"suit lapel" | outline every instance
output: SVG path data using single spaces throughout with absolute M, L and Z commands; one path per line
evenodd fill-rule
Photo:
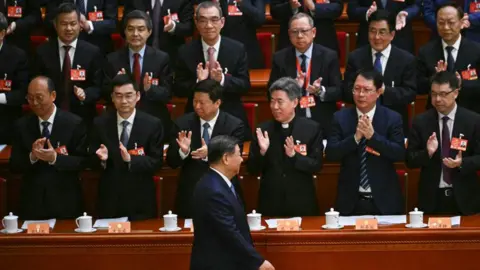
M 117 146 L 119 145 L 118 128 L 119 128 L 117 124 L 117 112 L 113 110 L 109 116 L 109 118 L 107 121 L 107 126 L 108 124 L 107 131 L 107 136 L 109 139 L 113 144 L 113 146 Z
M 462 37 L 457 56 L 455 63 L 455 71 L 459 71 L 459 72 L 463 69 L 469 64 L 476 64 L 474 63 L 469 63 L 470 53 L 472 52 L 468 51 L 468 50 L 466 42 L 464 37 Z
M 205 57 L 203 51 L 202 43 L 201 39 L 196 39 L 198 40 L 192 41 L 192 47 L 194 51 L 194 55 L 197 57 L 195 63 L 195 73 L 196 71 L 196 67 L 199 62 L 203 63 L 204 67 L 206 62 Z M 219 55 L 220 57 L 220 53 L 219 51 Z
M 58 59 L 55 61 L 51 61 L 53 66 L 54 66 L 54 69 L 57 70 L 59 75 L 58 76 L 62 78 L 63 75 L 60 74 L 62 74 L 62 70 L 60 64 L 60 57 L 59 50 L 58 39 L 53 39 L 50 48 L 51 48 L 50 55 L 50 59 Z
M 34 141 L 39 138 L 41 137 L 41 133 L 40 126 L 38 118 L 35 114 L 31 114 L 29 121 L 29 131 L 28 133 L 34 136 Z
M 226 38 L 222 37 L 221 38 L 218 55 L 217 60 L 221 65 L 223 69 L 225 68 L 227 63 L 227 59 L 230 59 L 228 48 L 227 49 L 225 43 L 225 39 Z M 202 54 L 203 56 L 203 53 Z
M 135 148 L 135 142 L 136 144 L 140 135 L 141 137 L 141 132 L 140 128 L 142 127 L 142 120 L 140 115 L 139 117 L 139 112 L 137 109 L 136 113 L 130 134 L 129 139 L 127 146 L 126 145 L 127 150 L 130 150 Z
M 225 114 L 221 111 L 220 110 L 219 115 L 213 129 L 211 137 L 212 138 L 218 135 L 221 131 L 221 126 L 222 128 L 225 124 Z
M 146 11 L 151 11 L 152 9 L 152 4 L 151 0 L 143 0 L 144 6 Z
M 120 50 L 120 56 L 119 54 L 120 60 L 120 65 L 121 65 L 120 69 L 123 68 L 124 68 L 128 75 L 131 76 L 132 74 L 132 72 L 130 62 L 131 60 L 129 56 L 129 48 L 130 47 L 126 46 Z
M 323 52 L 319 49 L 319 47 L 314 44 L 312 50 L 312 57 L 310 60 L 311 70 L 311 74 L 309 84 L 311 84 L 317 79 L 321 76 L 319 74 L 321 69 L 322 64 L 321 61 L 313 61 L 319 59 L 323 59 L 322 56 Z
M 297 69 L 296 65 L 297 61 L 296 52 L 294 47 L 291 47 L 290 51 L 289 49 L 288 51 L 285 60 L 286 73 L 288 77 L 295 78 L 297 77 Z
M 446 61 L 445 56 L 443 50 L 443 46 L 441 40 L 441 38 L 438 38 L 436 42 L 436 45 L 434 50 L 433 55 L 436 56 L 435 65 L 436 67 L 437 61 L 441 60 Z
M 395 47 L 394 48 L 392 44 L 390 55 L 387 61 L 385 70 L 384 75 L 384 81 L 385 83 L 389 81 L 391 82 L 394 81 L 395 75 L 396 71 L 397 72 L 396 68 L 396 64 L 397 54 L 398 52 Z
M 56 114 L 54 118 L 54 122 L 52 126 L 52 131 L 50 135 L 50 140 L 52 144 L 52 146 L 55 148 L 58 146 L 54 145 L 54 142 L 59 142 L 59 137 L 60 133 L 64 132 L 62 126 L 63 115 L 59 108 L 57 108 Z M 61 143 L 66 144 L 66 142 L 60 142 Z
M 71 69 L 76 69 L 79 64 L 83 58 L 84 54 L 83 51 L 83 47 L 79 38 L 77 41 L 77 47 L 76 45 L 74 56 L 71 63 L 72 63 Z M 81 70 L 82 69 L 85 69 L 86 67 L 80 65 Z M 80 61 L 78 61 L 79 59 Z

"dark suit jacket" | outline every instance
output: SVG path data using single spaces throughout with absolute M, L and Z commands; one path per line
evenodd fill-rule
M 416 97 L 416 64 L 415 57 L 409 53 L 392 45 L 390 53 L 383 77 L 385 86 L 385 92 L 379 99 L 381 104 L 401 114 L 403 118 L 404 133 L 407 134 L 409 126 L 408 115 L 408 106 Z M 343 85 L 344 100 L 353 104 L 353 94 L 352 92 L 357 73 L 361 69 L 369 68 L 373 69 L 373 63 L 372 52 L 369 44 L 364 47 L 357 49 L 350 53 L 344 77 L 344 87 Z
M 419 14 L 421 4 L 419 0 L 409 0 L 401 1 L 387 0 L 387 5 L 384 7 L 381 0 L 375 0 L 378 9 L 387 9 L 391 14 L 391 16 L 396 16 L 401 11 L 407 11 L 408 15 L 406 21 L 406 26 L 401 30 L 396 32 L 395 37 L 392 43 L 398 47 L 411 53 L 414 53 L 414 47 L 413 30 L 411 21 Z M 358 30 L 357 44 L 357 48 L 361 47 L 368 44 L 368 23 L 366 17 L 366 12 L 373 2 L 372 0 L 353 0 L 348 2 L 347 13 L 350 21 L 359 21 L 360 23 Z
M 235 270 L 258 269 L 264 260 L 259 253 L 255 250 L 248 225 L 245 215 L 243 206 L 236 198 L 223 178 L 216 172 L 209 169 L 196 186 L 193 197 L 193 212 L 194 236 L 190 266 L 190 270 L 221 270 L 226 269 Z
M 15 45 L 23 50 L 28 54 L 31 53 L 30 40 L 30 35 L 32 31 L 41 21 L 40 4 L 38 0 L 6 0 L 6 11 L 4 15 L 7 19 L 9 25 L 13 22 L 15 22 L 16 26 L 14 33 L 6 36 L 6 40 L 10 43 Z M 14 6 L 16 1 L 17 7 L 22 7 L 22 17 L 18 18 L 8 17 L 8 6 Z
M 73 91 L 73 86 L 69 94 L 70 104 L 70 111 L 78 115 L 84 119 L 88 126 L 96 115 L 95 105 L 101 94 L 103 57 L 97 47 L 84 41 L 78 39 L 74 57 L 72 60 L 72 69 L 80 65 L 82 69 L 86 70 L 86 81 L 73 81 L 72 84 L 83 89 L 86 95 L 86 99 L 82 102 L 76 97 Z M 57 97 L 55 102 L 59 108 L 65 98 L 64 84 L 63 83 L 64 79 L 62 71 L 60 67 L 60 58 L 58 44 L 58 39 L 53 39 L 39 46 L 37 50 L 35 70 L 35 75 L 43 75 L 52 79 L 55 85 L 55 89 L 57 93 Z
M 408 142 L 406 163 L 409 168 L 421 168 L 420 180 L 418 188 L 418 194 L 419 208 L 427 213 L 435 211 L 437 202 L 436 191 L 439 187 L 442 166 L 441 149 L 438 114 L 433 108 L 417 116 L 414 120 L 412 128 L 408 138 Z M 464 135 L 464 139 L 468 140 L 467 150 L 462 153 L 462 163 L 461 168 L 453 169 L 452 181 L 455 198 L 460 211 L 465 215 L 474 214 L 480 212 L 480 185 L 478 181 L 477 172 L 480 168 L 480 115 L 458 106 L 454 122 L 452 133 L 452 137 L 459 137 L 460 133 Z M 434 131 L 436 132 L 439 148 L 430 159 L 426 147 L 427 141 Z M 449 154 L 453 159 L 457 155 L 458 151 L 452 149 Z
M 86 153 L 86 128 L 79 117 L 68 112 L 64 112 L 57 108 L 50 138 L 51 143 L 53 147 L 66 146 L 69 155 L 58 155 L 54 165 L 49 165 L 48 162 L 41 161 L 31 164 L 29 155 L 34 142 L 41 137 L 41 131 L 39 125 L 39 118 L 33 114 L 23 117 L 16 122 L 15 134 L 10 161 L 11 169 L 16 172 L 23 173 L 21 196 L 21 219 L 43 219 L 50 218 L 71 219 L 80 215 L 83 209 L 82 202 L 82 195 L 79 172 L 84 169 Z
M 171 127 L 171 119 L 166 104 L 171 100 L 172 94 L 171 90 L 173 78 L 169 63 L 169 57 L 165 52 L 146 46 L 143 62 L 143 69 L 141 72 L 141 86 L 140 84 L 141 97 L 140 101 L 137 105 L 138 108 L 160 119 L 164 128 L 164 134 L 168 135 Z M 133 76 L 132 74 L 129 56 L 129 49 L 126 47 L 112 53 L 107 56 L 107 62 L 104 71 L 104 98 L 110 102 L 111 98 L 110 94 L 112 90 L 110 84 L 111 78 L 112 80 L 123 67 L 129 76 Z M 148 91 L 144 91 L 143 86 L 143 78 L 146 72 L 153 72 L 153 78 L 159 79 L 159 86 L 152 85 Z M 164 139 L 168 138 L 167 135 Z
M 380 153 L 380 157 L 369 153 L 367 159 L 367 173 L 375 204 L 382 214 L 398 214 L 403 212 L 403 201 L 400 184 L 396 173 L 394 163 L 404 160 L 405 152 L 401 115 L 381 105 L 377 105 L 372 124 L 375 132 L 372 138 L 367 141 L 367 145 Z M 326 158 L 331 161 L 341 162 L 341 171 L 339 176 L 336 205 L 337 210 L 344 215 L 351 214 L 359 198 L 360 174 L 360 148 L 355 141 L 354 136 L 358 121 L 358 116 L 355 107 L 336 112 L 334 116 L 332 132 L 329 138 L 326 149 Z
M 433 40 L 420 48 L 417 60 L 417 78 L 418 90 L 420 94 L 429 94 L 431 87 L 430 78 L 435 72 L 435 67 L 440 59 L 445 61 L 441 39 L 437 39 Z M 459 71 L 460 75 L 462 71 L 466 70 L 468 65 L 471 65 L 471 68 L 477 70 L 477 75 L 480 70 L 480 44 L 462 37 L 459 49 L 455 63 L 455 71 Z M 475 80 L 462 80 L 461 90 L 457 99 L 458 105 L 478 113 L 480 112 L 480 108 L 477 101 L 480 100 L 480 79 Z M 427 108 L 431 108 L 430 97 L 427 104 Z
M 182 217 L 192 217 L 191 209 L 192 205 L 191 200 L 195 186 L 200 178 L 209 168 L 208 163 L 202 160 L 191 159 L 191 154 L 182 160 L 179 153 L 179 147 L 176 140 L 180 131 L 192 131 L 191 152 L 201 147 L 201 140 L 202 136 L 201 131 L 200 119 L 196 113 L 192 112 L 184 115 L 175 121 L 174 127 L 171 133 L 170 142 L 167 154 L 167 164 L 174 169 L 181 167 L 176 198 L 176 213 Z M 238 139 L 240 146 L 244 140 L 244 127 L 243 122 L 227 113 L 220 111 L 212 133 L 212 138 L 219 135 L 227 135 L 232 136 Z
M 263 55 L 258 41 L 256 37 L 256 29 L 262 26 L 265 22 L 265 1 L 261 0 L 246 0 L 237 5 L 242 14 L 242 16 L 230 16 L 228 10 L 228 5 L 233 5 L 234 0 L 222 0 L 224 1 L 219 1 L 221 6 L 223 15 L 225 18 L 225 25 L 222 31 L 222 35 L 233 39 L 244 44 L 248 59 L 248 69 L 258 69 L 265 68 L 264 64 Z M 207 1 L 207 0 L 194 1 L 198 3 Z
M 311 15 L 313 18 L 317 33 L 315 39 L 315 43 L 320 44 L 333 50 L 339 52 L 335 26 L 334 21 L 342 14 L 343 8 L 343 0 L 332 0 L 327 4 L 315 4 L 315 8 L 314 17 L 309 11 L 307 14 Z M 270 6 L 271 14 L 274 19 L 280 22 L 280 30 L 279 45 L 278 49 L 282 49 L 291 46 L 290 40 L 288 34 L 288 23 L 293 14 L 293 12 L 289 0 L 272 0 Z M 299 9 L 299 11 L 304 11 L 303 0 L 299 0 L 302 6 Z
M 156 217 L 156 205 L 155 188 L 153 177 L 156 171 L 161 168 L 163 156 L 163 129 L 160 120 L 137 109 L 126 150 L 133 150 L 136 142 L 138 148 L 144 148 L 145 156 L 137 156 L 131 155 L 131 163 L 124 162 L 120 154 L 117 115 L 116 111 L 110 111 L 95 119 L 91 141 L 89 149 L 93 168 L 101 170 L 102 174 L 99 185 L 98 209 L 99 216 L 104 218 L 128 216 L 130 220 L 136 220 L 147 219 Z M 94 152 L 103 144 L 108 148 L 108 158 L 105 169 L 101 165 L 100 161 Z
M 113 51 L 113 42 L 110 35 L 117 30 L 117 15 L 118 5 L 116 0 L 88 0 L 85 16 L 88 21 L 88 12 L 94 12 L 94 7 L 96 7 L 98 12 L 103 11 L 103 21 L 92 22 L 94 30 L 90 35 L 86 31 L 81 31 L 79 38 L 99 47 L 103 55 Z M 49 0 L 47 4 L 47 12 L 45 21 L 48 23 L 48 27 L 50 31 L 51 38 L 55 39 L 57 36 L 52 24 L 56 15 L 58 6 L 63 3 L 75 3 L 75 0 Z
M 246 114 L 242 105 L 241 96 L 247 93 L 250 88 L 250 81 L 247 63 L 247 57 L 244 45 L 231 39 L 222 36 L 217 60 L 224 70 L 226 67 L 228 70 L 224 80 L 221 110 L 229 113 L 243 121 L 245 125 L 245 139 L 249 139 L 251 136 Z M 193 111 L 193 87 L 195 86 L 197 78 L 196 68 L 199 63 L 205 64 L 205 60 L 201 40 L 195 40 L 182 46 L 179 50 L 179 54 L 175 72 L 175 94 L 180 97 L 189 97 L 184 111 L 189 112 Z
M 295 117 L 290 124 L 292 129 L 291 135 L 296 142 L 307 146 L 307 156 L 297 153 L 291 158 L 285 154 L 284 146 L 285 142 L 282 138 L 281 131 L 282 128 L 280 123 L 275 121 L 270 121 L 263 123 L 259 126 L 263 132 L 267 130 L 270 140 L 270 145 L 264 157 L 260 154 L 260 150 L 256 136 L 254 138 L 251 145 L 248 161 L 248 171 L 253 174 L 262 174 L 261 179 L 259 197 L 259 212 L 266 216 L 311 216 L 319 214 L 315 188 L 313 174 L 319 172 L 322 167 L 323 148 L 321 128 L 319 124 L 309 119 L 302 117 Z
M 7 79 L 12 81 L 11 91 L 6 91 L 0 90 L 0 93 L 4 93 L 6 97 L 7 103 L 0 105 L 0 144 L 11 144 L 12 133 L 11 130 L 13 129 L 15 121 L 21 116 L 21 104 L 25 104 L 25 97 L 28 84 L 28 61 L 25 52 L 20 49 L 5 42 L 0 50 L 0 79 L 4 79 L 5 74 L 7 75 Z
M 170 9 L 171 14 L 177 13 L 179 20 L 175 27 L 174 33 L 163 32 L 164 24 L 163 19 L 159 20 L 159 49 L 168 53 L 172 63 L 176 63 L 178 48 L 185 43 L 185 38 L 189 37 L 193 35 L 194 27 L 193 12 L 194 14 L 193 6 L 190 0 L 164 0 L 161 9 L 161 16 L 162 18 L 168 15 L 168 9 Z M 134 10 L 141 10 L 149 13 L 151 18 L 153 16 L 153 12 L 151 2 L 151 0 L 125 0 L 125 9 L 124 16 Z M 153 41 L 153 31 L 147 43 L 151 45 Z
M 312 119 L 319 122 L 326 135 L 329 131 L 333 114 L 336 110 L 336 101 L 340 100 L 342 95 L 341 86 L 341 76 L 337 54 L 332 50 L 314 43 L 312 53 L 312 64 L 310 80 L 311 85 L 318 77 L 322 77 L 322 84 L 326 90 L 324 102 L 322 102 L 318 96 L 314 96 L 315 100 L 316 106 L 311 108 Z M 275 53 L 273 57 L 273 62 L 269 80 L 268 87 L 281 77 L 297 78 L 296 57 L 295 47 L 289 47 Z M 305 116 L 305 109 L 300 109 L 299 105 L 297 108 L 301 116 Z

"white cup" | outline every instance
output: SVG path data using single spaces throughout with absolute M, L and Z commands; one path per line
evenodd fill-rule
M 14 233 L 18 231 L 18 216 L 13 215 L 13 214 L 11 211 L 8 216 L 5 216 L 2 220 L 2 224 L 6 232 L 10 233 Z
M 413 227 L 420 226 L 421 226 L 424 224 L 423 221 L 423 213 L 422 211 L 418 211 L 418 208 L 415 208 L 414 211 L 410 211 L 409 214 L 410 225 Z
M 83 216 L 78 217 L 75 221 L 77 226 L 80 231 L 83 231 L 88 232 L 92 230 L 92 217 L 87 215 L 87 214 L 88 213 L 84 212 Z
M 172 214 L 172 211 L 168 211 L 168 214 L 166 214 L 163 216 L 164 220 L 164 227 L 166 231 L 173 231 L 177 229 L 177 216 L 176 214 Z
M 325 212 L 326 220 L 326 226 L 329 227 L 335 228 L 339 226 L 339 212 L 333 210 L 335 209 L 331 208 L 329 212 Z
M 248 224 L 251 229 L 259 229 L 261 226 L 261 216 L 263 216 L 259 213 L 256 213 L 256 210 L 253 210 L 252 213 L 247 214 L 247 220 Z

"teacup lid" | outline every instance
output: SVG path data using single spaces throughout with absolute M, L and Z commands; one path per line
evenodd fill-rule
M 334 211 L 334 208 L 330 208 L 330 211 L 329 212 L 325 212 L 325 215 L 339 215 L 339 212 L 338 211 Z
M 166 213 L 163 217 L 177 217 L 177 215 L 176 214 L 172 214 L 172 212 L 173 211 L 169 210 L 167 215 Z
M 9 215 L 8 215 L 3 218 L 6 220 L 18 219 L 18 216 L 13 215 L 12 211 L 11 213 L 10 211 Z
M 414 211 L 410 211 L 409 214 L 423 214 L 423 212 L 418 210 L 418 208 L 414 208 Z
M 262 215 L 260 213 L 256 213 L 256 210 L 252 210 L 252 213 L 247 214 L 247 216 L 253 217 L 257 217 Z
M 81 219 L 83 218 L 84 219 L 91 218 L 91 216 L 88 216 L 86 212 L 85 213 L 84 211 L 83 216 L 78 217 Z

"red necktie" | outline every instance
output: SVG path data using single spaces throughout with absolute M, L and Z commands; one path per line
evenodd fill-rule
M 69 51 L 72 47 L 68 45 L 64 45 L 63 47 L 65 52 L 63 63 L 63 68 L 62 72 L 63 72 L 64 85 L 63 93 L 64 91 L 64 96 L 62 101 L 61 106 L 64 110 L 69 110 L 70 101 L 71 83 L 70 85 L 71 67 L 71 60 L 69 55 Z
M 133 72 L 134 78 L 138 86 L 142 85 L 141 84 L 141 74 L 140 63 L 139 61 L 140 55 L 139 53 L 135 53 L 134 55 Z
M 213 47 L 210 47 L 207 49 L 208 55 L 209 66 L 208 67 L 209 71 L 213 70 L 215 66 L 215 62 L 214 58 L 215 48 Z

